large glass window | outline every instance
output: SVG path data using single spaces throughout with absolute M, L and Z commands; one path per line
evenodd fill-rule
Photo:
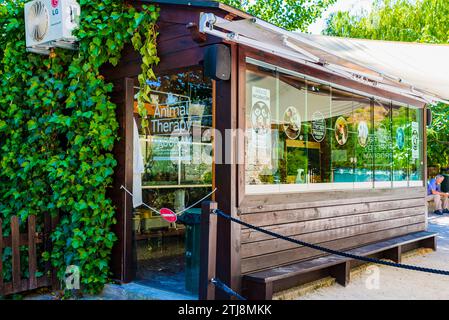
M 405 106 L 399 106 L 369 98 L 327 85 L 309 80 L 297 73 L 249 59 L 247 64 L 246 83 L 246 193 L 255 193 L 277 191 L 283 192 L 342 189 L 385 188 L 415 186 L 422 186 L 422 111 Z
M 146 105 L 148 127 L 141 127 L 142 120 L 137 112 L 137 101 L 134 115 L 138 130 L 138 139 L 133 142 L 139 144 L 140 150 L 134 146 L 134 158 L 142 160 L 143 168 L 136 170 L 135 164 L 133 190 L 134 196 L 157 211 L 162 208 L 168 208 L 177 213 L 182 211 L 210 193 L 212 189 L 212 143 L 211 139 L 212 117 L 212 84 L 210 79 L 204 78 L 201 71 L 197 70 L 161 76 L 155 81 L 150 82 L 151 88 Z M 199 242 L 200 236 L 199 219 L 201 211 L 199 207 L 191 208 L 179 215 L 176 223 L 170 223 L 143 204 L 134 209 L 133 223 L 137 264 L 137 281 L 152 286 L 186 295 L 186 299 L 198 293 L 199 279 Z

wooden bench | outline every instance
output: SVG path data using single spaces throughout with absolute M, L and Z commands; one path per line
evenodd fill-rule
M 244 296 L 251 300 L 271 300 L 274 293 L 322 278 L 329 276 L 334 277 L 337 283 L 345 286 L 349 283 L 351 267 L 363 264 L 363 262 L 336 255 L 329 255 L 289 265 L 249 274 L 243 276 L 243 285 L 242 290 Z M 352 254 L 387 259 L 400 263 L 402 253 L 420 247 L 436 250 L 436 233 L 422 231 L 383 241 L 346 251 Z

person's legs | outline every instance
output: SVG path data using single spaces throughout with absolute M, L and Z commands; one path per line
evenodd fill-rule
M 435 210 L 438 211 L 442 211 L 442 200 L 440 195 L 437 194 L 433 196 L 433 198 L 435 206 Z
M 449 208 L 449 197 L 441 197 L 442 201 L 442 207 L 446 212 Z

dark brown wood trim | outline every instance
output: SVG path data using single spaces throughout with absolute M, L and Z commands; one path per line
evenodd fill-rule
M 21 267 L 19 241 L 20 236 L 19 225 L 19 220 L 17 216 L 12 216 L 10 223 L 11 228 L 12 250 L 12 283 L 14 291 L 20 291 L 22 278 L 21 277 Z
M 37 267 L 36 240 L 36 215 L 32 215 L 28 217 L 28 257 L 29 279 L 29 288 L 37 288 L 37 280 L 36 275 Z M 1 229 L 1 224 L 0 227 Z
M 237 172 L 237 205 L 239 208 L 242 202 L 245 197 L 245 174 L 246 176 L 245 167 L 245 161 L 246 163 L 245 154 L 245 140 L 246 138 L 244 133 L 246 126 L 246 68 L 245 55 L 243 50 L 238 45 L 238 116 L 238 132 L 237 155 L 238 159 L 237 164 L 238 171 Z
M 231 45 L 231 54 L 232 58 L 231 73 L 231 79 L 228 81 L 216 81 L 216 117 L 220 120 L 216 122 L 216 129 L 221 135 L 222 139 L 215 139 L 215 151 L 216 157 L 215 172 L 217 192 L 216 193 L 216 200 L 218 204 L 218 208 L 231 215 L 236 217 L 236 171 L 235 158 L 236 142 L 230 129 L 237 128 L 237 49 L 236 45 Z M 241 282 L 240 247 L 240 226 L 225 219 L 218 219 L 217 228 L 219 246 L 217 252 L 217 277 L 237 292 L 240 292 Z M 217 292 L 217 299 L 228 299 L 229 297 L 221 292 Z M 227 150 L 223 150 L 227 140 L 229 141 Z
M 125 78 L 125 113 L 124 117 L 125 123 L 125 173 L 124 182 L 127 189 L 132 191 L 133 183 L 133 124 L 134 102 L 134 96 L 135 92 L 134 87 L 134 79 L 130 78 Z M 125 193 L 124 196 L 123 235 L 124 246 L 123 249 L 123 282 L 129 282 L 135 278 L 135 263 L 132 252 L 133 248 L 132 241 L 133 241 L 132 226 L 133 201 L 131 196 Z

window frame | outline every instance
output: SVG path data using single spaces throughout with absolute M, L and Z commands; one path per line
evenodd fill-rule
M 301 71 L 303 65 L 250 48 L 244 46 L 240 46 L 239 55 L 238 116 L 238 129 L 242 130 L 246 130 L 246 79 L 247 65 L 252 64 L 294 76 L 305 80 L 319 83 L 330 87 L 336 89 L 368 98 L 374 103 L 375 100 L 391 105 L 410 107 L 415 108 L 423 112 L 425 104 L 411 98 L 395 94 L 390 94 L 396 98 L 368 93 L 373 90 L 370 86 L 359 83 L 355 81 L 351 81 L 353 86 L 344 85 L 339 77 L 332 74 L 325 74 L 321 71 L 316 71 L 316 74 L 311 75 Z M 367 182 L 347 183 L 324 183 L 300 184 L 246 185 L 246 136 L 238 142 L 238 150 L 244 154 L 238 157 L 245 160 L 238 164 L 238 186 L 239 204 L 247 196 L 265 195 L 271 193 L 281 194 L 286 193 L 304 193 L 309 194 L 314 192 L 325 193 L 331 193 L 337 191 L 351 191 L 354 197 L 359 193 L 366 193 L 367 190 L 376 190 L 376 193 L 387 193 L 393 189 L 403 189 L 420 188 L 424 189 L 424 183 L 426 178 L 425 171 L 425 159 L 422 159 L 422 180 L 412 182 L 408 178 L 405 186 L 403 183 L 395 184 L 391 181 L 384 185 L 378 183 L 378 187 L 375 189 L 372 182 Z M 423 121 L 421 129 L 423 135 L 422 144 L 420 148 L 423 155 L 425 154 L 425 120 L 422 116 Z M 375 91 L 382 94 L 382 90 L 376 88 Z M 365 86 L 368 90 L 364 92 Z

